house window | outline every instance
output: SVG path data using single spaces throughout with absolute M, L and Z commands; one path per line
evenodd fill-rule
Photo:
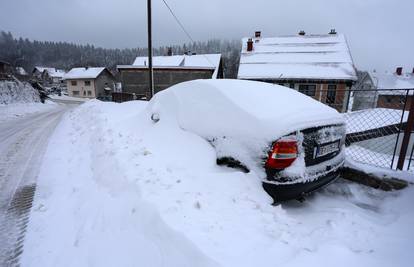
M 91 96 L 92 94 L 92 92 L 88 90 L 87 93 L 88 96 Z
M 83 91 L 83 95 L 86 96 L 86 91 Z
M 289 86 L 290 88 L 294 89 L 295 88 L 295 84 L 294 83 L 290 83 Z
M 90 86 L 91 85 L 91 81 L 84 81 L 85 86 Z
M 328 85 L 328 88 L 326 98 L 326 103 L 329 104 L 333 104 L 335 103 L 336 95 L 336 85 Z
M 72 92 L 74 96 L 79 96 L 79 91 L 74 91 Z
M 309 96 L 315 96 L 316 92 L 316 85 L 306 84 L 302 84 L 300 85 L 299 86 L 299 92 L 300 92 Z
M 71 85 L 73 86 L 77 86 L 77 81 L 71 81 Z

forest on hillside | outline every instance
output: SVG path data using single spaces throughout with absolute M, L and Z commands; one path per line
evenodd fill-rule
M 68 70 L 74 67 L 87 66 L 105 66 L 112 70 L 116 70 L 116 65 L 131 64 L 137 56 L 143 56 L 147 55 L 147 48 L 107 49 L 88 44 L 84 45 L 64 42 L 57 42 L 39 41 L 20 38 L 16 38 L 9 32 L 0 31 L 0 59 L 8 62 L 14 66 L 22 66 L 28 71 L 32 70 L 34 66 L 42 66 L 59 68 Z M 237 71 L 240 54 L 241 45 L 240 41 L 234 40 L 220 40 L 216 39 L 212 40 L 170 46 L 174 54 L 182 54 L 189 51 L 199 54 L 208 53 L 221 53 L 223 58 L 225 78 L 235 78 L 237 75 Z M 168 46 L 162 46 L 153 49 L 154 55 L 167 55 Z

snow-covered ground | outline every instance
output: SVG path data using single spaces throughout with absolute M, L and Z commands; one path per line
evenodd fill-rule
M 347 133 L 351 133 L 360 132 L 392 125 L 398 124 L 402 122 L 407 122 L 408 112 L 404 112 L 404 114 L 402 110 L 395 109 L 379 108 L 375 108 L 371 109 L 367 109 L 358 111 L 349 112 L 344 114 L 347 124 Z
M 85 102 L 91 99 L 87 98 L 73 97 L 70 96 L 62 95 L 61 96 L 52 94 L 52 95 L 47 96 L 54 100 L 72 101 L 79 102 Z
M 26 116 L 30 114 L 37 113 L 45 112 L 54 109 L 58 107 L 58 104 L 48 100 L 43 104 L 39 102 L 25 103 L 0 104 L 0 123 L 12 120 Z
M 22 258 L 22 266 L 373 266 L 411 266 L 414 259 L 411 249 L 414 244 L 414 212 L 412 208 L 414 190 L 412 186 L 402 191 L 386 193 L 348 182 L 340 181 L 315 194 L 302 204 L 293 202 L 271 207 L 271 199 L 262 189 L 260 179 L 255 172 L 245 173 L 216 165 L 216 153 L 209 143 L 195 134 L 185 131 L 173 123 L 153 123 L 144 111 L 146 102 L 134 101 L 121 104 L 107 103 L 91 100 L 66 115 L 50 141 L 40 173 Z
M 16 106 L 16 104 L 10 104 L 9 107 L 14 107 L 14 110 L 18 110 L 20 115 L 25 114 L 23 117 L 8 117 L 7 122 L 2 116 L 0 122 L 0 266 L 14 266 L 10 263 L 22 252 L 18 245 L 22 244 L 21 239 L 28 217 L 28 211 L 29 211 L 38 173 L 49 138 L 67 107 L 62 105 L 44 105 L 37 103 L 35 104 L 21 104 Z M 1 115 L 17 114 L 15 112 L 11 113 L 4 112 L 1 108 Z

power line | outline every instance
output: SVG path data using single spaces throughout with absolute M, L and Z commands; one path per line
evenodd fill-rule
M 194 39 L 191 36 L 185 28 L 183 24 L 180 21 L 171 8 L 166 1 L 167 0 L 162 0 L 165 5 L 171 14 L 183 31 L 192 43 L 195 43 Z M 208 57 L 203 54 L 202 54 L 210 64 L 213 67 L 215 67 L 213 63 L 210 61 Z

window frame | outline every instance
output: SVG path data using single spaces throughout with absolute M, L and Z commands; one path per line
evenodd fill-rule
M 315 97 L 316 95 L 316 91 L 317 85 L 315 84 L 299 84 L 298 91 L 306 95 L 311 97 Z M 310 87 L 313 87 L 312 91 L 308 88 Z M 301 88 L 303 87 L 306 87 L 306 89 Z M 313 94 L 310 94 L 310 92 L 313 92 Z
M 84 83 L 85 86 L 91 86 L 91 81 L 89 80 L 85 80 Z
M 337 89 L 337 85 L 335 84 L 328 84 L 328 85 L 326 93 L 325 103 L 330 104 L 334 104 L 336 103 L 336 99 L 337 93 L 336 95 Z
M 71 82 L 71 86 L 77 86 L 77 81 L 76 80 L 72 80 Z

